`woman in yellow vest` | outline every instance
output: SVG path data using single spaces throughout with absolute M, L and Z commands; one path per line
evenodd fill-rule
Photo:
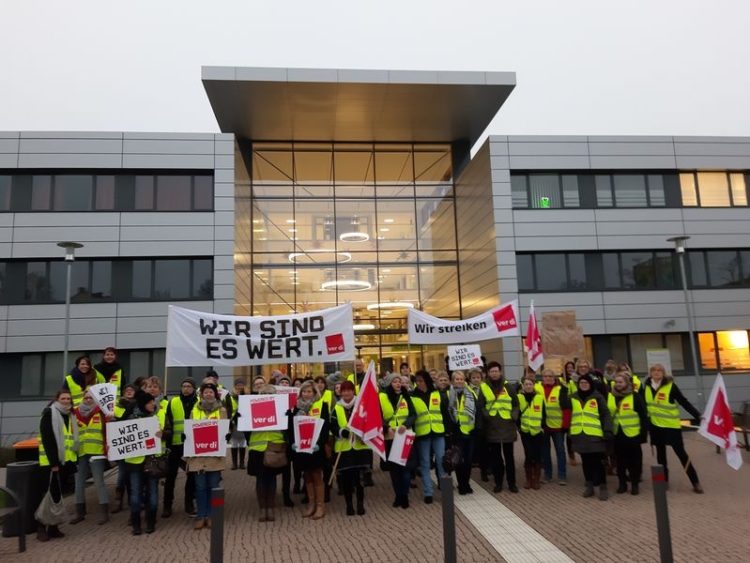
M 195 493 L 197 504 L 197 512 L 193 530 L 199 530 L 205 527 L 210 528 L 211 504 L 211 491 L 218 486 L 221 479 L 221 471 L 225 465 L 225 456 L 201 456 L 185 458 L 187 463 L 187 472 L 195 473 Z M 194 406 L 190 417 L 192 420 L 227 419 L 227 412 L 220 399 L 217 386 L 212 383 L 203 383 L 199 390 L 199 398 Z M 226 437 L 221 435 L 219 439 L 225 441 Z
M 411 397 L 416 414 L 415 429 L 416 437 L 415 446 L 419 454 L 419 464 L 425 504 L 431 504 L 433 500 L 433 484 L 430 472 L 432 460 L 436 460 L 435 464 L 438 480 L 445 475 L 442 460 L 445 454 L 445 421 L 449 418 L 447 397 L 440 394 L 434 387 L 428 372 L 424 370 L 418 370 L 415 375 L 415 388 Z
M 558 485 L 567 485 L 566 477 L 567 473 L 565 449 L 565 443 L 566 431 L 569 427 L 570 421 L 570 405 L 568 389 L 567 385 L 562 385 L 561 380 L 552 370 L 547 368 L 542 371 L 542 390 L 545 406 L 544 443 L 542 450 L 542 463 L 544 471 L 544 478 L 541 483 L 550 482 L 552 478 L 552 461 L 551 450 L 554 445 L 556 457 Z
M 292 442 L 294 436 L 294 418 L 300 416 L 321 418 L 324 422 L 313 453 L 302 453 L 297 451 L 297 443 L 292 443 L 294 466 L 303 472 L 306 494 L 309 506 L 303 517 L 315 520 L 323 518 L 325 514 L 325 488 L 323 480 L 323 471 L 326 463 L 325 446 L 329 434 L 328 423 L 330 417 L 328 404 L 321 396 L 313 381 L 308 380 L 303 382 L 299 390 L 296 406 L 289 414 L 289 435 Z
M 617 466 L 618 485 L 617 494 L 627 493 L 627 482 L 631 482 L 631 495 L 638 495 L 642 469 L 642 451 L 641 444 L 645 443 L 648 423 L 646 406 L 641 396 L 634 392 L 632 380 L 629 372 L 621 371 L 614 376 L 612 390 L 610 395 L 614 397 L 616 404 L 614 419 L 614 448 Z
M 96 372 L 92 367 L 92 363 L 90 357 L 86 355 L 82 355 L 75 359 L 75 366 L 65 378 L 63 384 L 63 389 L 68 390 L 72 397 L 72 403 L 73 407 L 77 407 L 82 400 L 85 392 L 89 387 L 96 384 L 105 383 L 104 377 Z
M 545 405 L 544 392 L 537 390 L 534 373 L 526 375 L 521 383 L 522 392 L 518 394 L 519 410 L 519 428 L 525 456 L 524 464 L 525 474 L 525 481 L 524 488 L 537 490 L 540 488 L 542 464 L 542 450 L 544 442 Z
M 355 514 L 355 509 L 353 497 L 356 493 L 356 515 L 365 515 L 363 472 L 371 470 L 372 458 L 372 451 L 360 438 L 350 432 L 348 424 L 352 414 L 355 401 L 355 386 L 350 380 L 339 383 L 341 397 L 335 405 L 330 419 L 331 427 L 331 432 L 336 438 L 334 452 L 338 459 L 336 466 L 340 484 L 344 494 L 346 505 L 346 513 L 349 517 Z
M 402 434 L 408 429 L 412 429 L 416 418 L 416 414 L 411 399 L 403 390 L 401 376 L 397 373 L 392 373 L 383 378 L 385 392 L 380 392 L 380 400 L 386 448 L 386 459 L 390 452 L 396 433 Z M 406 467 L 392 462 L 385 462 L 384 467 L 389 473 L 395 497 L 393 507 L 401 507 L 405 509 L 409 507 L 409 494 L 411 478 L 411 470 L 416 468 L 417 453 L 414 448 Z
M 234 387 L 233 392 L 228 395 L 227 402 L 232 411 L 227 413 L 231 419 L 230 430 L 231 435 L 229 445 L 231 452 L 232 466 L 232 470 L 240 469 L 245 470 L 245 454 L 247 446 L 247 433 L 237 430 L 237 417 L 233 415 L 237 414 L 239 397 L 245 394 L 245 382 L 244 378 L 237 378 L 234 383 Z
M 455 370 L 452 374 L 452 384 L 448 391 L 448 410 L 450 417 L 447 430 L 450 435 L 451 448 L 457 448 L 461 455 L 461 462 L 454 468 L 456 475 L 458 487 L 458 494 L 463 495 L 473 493 L 470 482 L 475 436 L 476 406 L 477 398 L 470 386 L 466 384 L 464 372 Z M 436 462 L 441 463 L 441 459 Z
M 39 449 L 39 465 L 44 471 L 44 482 L 49 484 L 49 491 L 54 501 L 58 503 L 62 496 L 62 487 L 70 475 L 75 471 L 78 447 L 78 428 L 73 419 L 71 393 L 67 390 L 60 390 L 48 406 L 43 409 L 40 420 Z M 37 537 L 39 541 L 45 542 L 52 538 L 65 537 L 56 525 L 49 525 L 43 522 L 38 522 Z
M 564 380 L 562 384 L 568 388 L 568 397 L 577 391 L 576 381 L 578 377 L 576 370 L 575 362 L 571 361 L 567 361 L 564 366 L 563 375 Z M 568 463 L 572 466 L 576 466 L 577 462 L 575 457 L 575 453 L 572 447 L 569 432 L 566 435 L 566 444 L 568 455 Z
M 124 497 L 126 489 L 129 489 L 129 484 L 127 476 L 125 461 L 119 459 L 116 463 L 118 468 L 115 492 L 116 496 L 114 505 L 110 512 L 114 514 L 121 512 L 123 508 Z M 135 385 L 129 383 L 122 387 L 122 395 L 117 399 L 114 409 L 114 417 L 117 421 L 122 419 L 126 411 L 131 410 L 135 403 L 135 394 L 137 389 Z
M 184 489 L 184 510 L 187 515 L 194 516 L 196 512 L 195 505 L 195 473 L 187 471 L 183 460 L 184 444 L 184 427 L 186 419 L 190 419 L 193 408 L 197 400 L 196 383 L 192 378 L 184 378 L 181 382 L 179 394 L 169 399 L 165 408 L 166 428 L 166 439 L 169 445 L 168 464 L 167 474 L 165 479 L 162 518 L 169 518 L 172 514 L 175 485 L 180 466 L 185 469 L 186 477 Z
M 85 492 L 86 481 L 90 469 L 96 488 L 99 505 L 100 517 L 96 524 L 105 524 L 109 519 L 108 495 L 103 473 L 108 466 L 105 454 L 105 418 L 91 394 L 87 390 L 81 403 L 73 411 L 75 420 L 78 426 L 79 442 L 77 470 L 75 480 L 76 517 L 69 522 L 74 525 L 84 520 L 86 515 Z M 106 420 L 112 420 L 112 415 Z
M 599 487 L 599 500 L 608 500 L 605 465 L 606 443 L 612 440 L 612 423 L 606 399 L 594 387 L 594 381 L 590 374 L 586 373 L 579 376 L 577 384 L 578 391 L 571 396 L 571 424 L 570 433 L 573 450 L 581 455 L 585 483 L 584 498 L 594 496 L 594 487 Z
M 685 449 L 682 435 L 680 413 L 678 405 L 683 407 L 693 418 L 696 425 L 700 424 L 701 414 L 684 396 L 673 380 L 672 376 L 667 374 L 663 364 L 654 364 L 649 371 L 649 377 L 642 383 L 641 392 L 644 397 L 649 418 L 649 429 L 652 445 L 656 447 L 657 457 L 657 463 L 664 466 L 665 476 L 668 482 L 669 477 L 667 463 L 666 447 L 670 445 L 681 462 L 693 487 L 695 493 L 702 494 L 703 490 L 696 471 Z
M 117 387 L 117 394 L 120 395 L 123 379 L 122 367 L 117 360 L 117 349 L 111 346 L 104 349 L 102 356 L 102 361 L 94 366 L 97 376 L 101 376 L 106 382 L 113 384 Z

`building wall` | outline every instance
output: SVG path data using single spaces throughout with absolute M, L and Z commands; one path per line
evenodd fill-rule
M 750 166 L 750 138 L 678 137 L 491 136 L 485 145 L 490 151 L 500 298 L 504 302 L 519 297 L 524 332 L 530 301 L 533 297 L 538 316 L 549 310 L 573 309 L 586 335 L 610 334 L 687 332 L 688 325 L 683 293 L 679 291 L 622 291 L 519 294 L 514 252 L 625 250 L 629 249 L 672 250 L 674 245 L 666 239 L 678 235 L 690 235 L 687 248 L 750 248 L 750 208 L 606 209 L 512 209 L 510 177 L 511 170 L 538 171 L 595 170 L 619 171 L 636 170 L 747 170 Z M 750 327 L 750 289 L 711 289 L 689 291 L 695 310 L 696 330 L 743 329 Z M 504 344 L 504 361 L 513 377 L 521 373 L 520 339 L 505 339 Z M 750 375 L 733 375 L 727 378 L 734 404 L 750 398 Z M 679 383 L 694 398 L 695 379 L 687 376 Z M 706 377 L 706 385 L 710 386 L 712 378 Z
M 214 299 L 210 301 L 190 301 L 185 307 L 227 314 L 234 312 L 234 136 L 230 134 L 92 133 L 1 132 L 0 137 L 0 169 L 6 171 L 44 169 L 50 171 L 147 169 L 156 172 L 160 170 L 212 170 L 214 174 L 214 212 L 74 212 L 0 213 L 0 258 L 60 258 L 63 251 L 55 245 L 60 241 L 72 240 L 85 244 L 76 257 L 149 257 L 206 256 L 214 258 Z M 163 348 L 166 344 L 167 302 L 71 304 L 70 349 L 97 351 L 112 344 L 120 349 Z M 0 353 L 59 351 L 63 350 L 65 305 L 17 305 L 0 307 Z M 44 402 L 36 401 L 6 401 L 0 404 L 0 442 L 4 444 L 37 433 L 39 412 Z

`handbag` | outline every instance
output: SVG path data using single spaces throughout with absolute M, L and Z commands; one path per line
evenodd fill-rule
M 268 443 L 263 456 L 263 465 L 268 468 L 274 468 L 276 469 L 284 467 L 288 465 L 288 461 L 286 449 L 286 444 Z
M 167 476 L 168 472 L 168 452 L 159 456 L 154 455 L 146 456 L 143 469 L 144 473 L 150 477 L 157 478 L 163 478 Z
M 66 522 L 68 518 L 67 511 L 62 494 L 62 488 L 60 482 L 59 472 L 50 472 L 50 480 L 47 492 L 40 503 L 34 514 L 36 520 L 43 525 L 48 526 L 54 526 L 62 524 Z M 56 474 L 58 481 L 58 486 L 60 490 L 60 500 L 55 502 L 50 491 L 52 480 Z

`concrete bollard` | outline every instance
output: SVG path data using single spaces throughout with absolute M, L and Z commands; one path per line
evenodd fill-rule
M 454 499 L 453 480 L 450 475 L 445 475 L 440 480 L 442 505 L 443 527 L 444 559 L 445 563 L 456 563 L 457 559 L 456 544 L 455 514 Z
M 652 465 L 651 470 L 655 504 L 657 528 L 661 563 L 673 563 L 673 559 L 668 509 L 666 492 L 667 484 L 664 468 L 662 465 Z
M 225 493 L 222 487 L 212 489 L 211 504 L 211 528 L 210 551 L 210 563 L 223 563 L 224 520 L 224 515 Z

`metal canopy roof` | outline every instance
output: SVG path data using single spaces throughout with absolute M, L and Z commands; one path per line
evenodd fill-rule
M 515 72 L 447 72 L 221 67 L 202 67 L 202 80 L 221 131 L 234 133 L 240 137 L 261 141 L 354 141 L 447 142 L 466 140 L 474 144 L 515 87 Z

